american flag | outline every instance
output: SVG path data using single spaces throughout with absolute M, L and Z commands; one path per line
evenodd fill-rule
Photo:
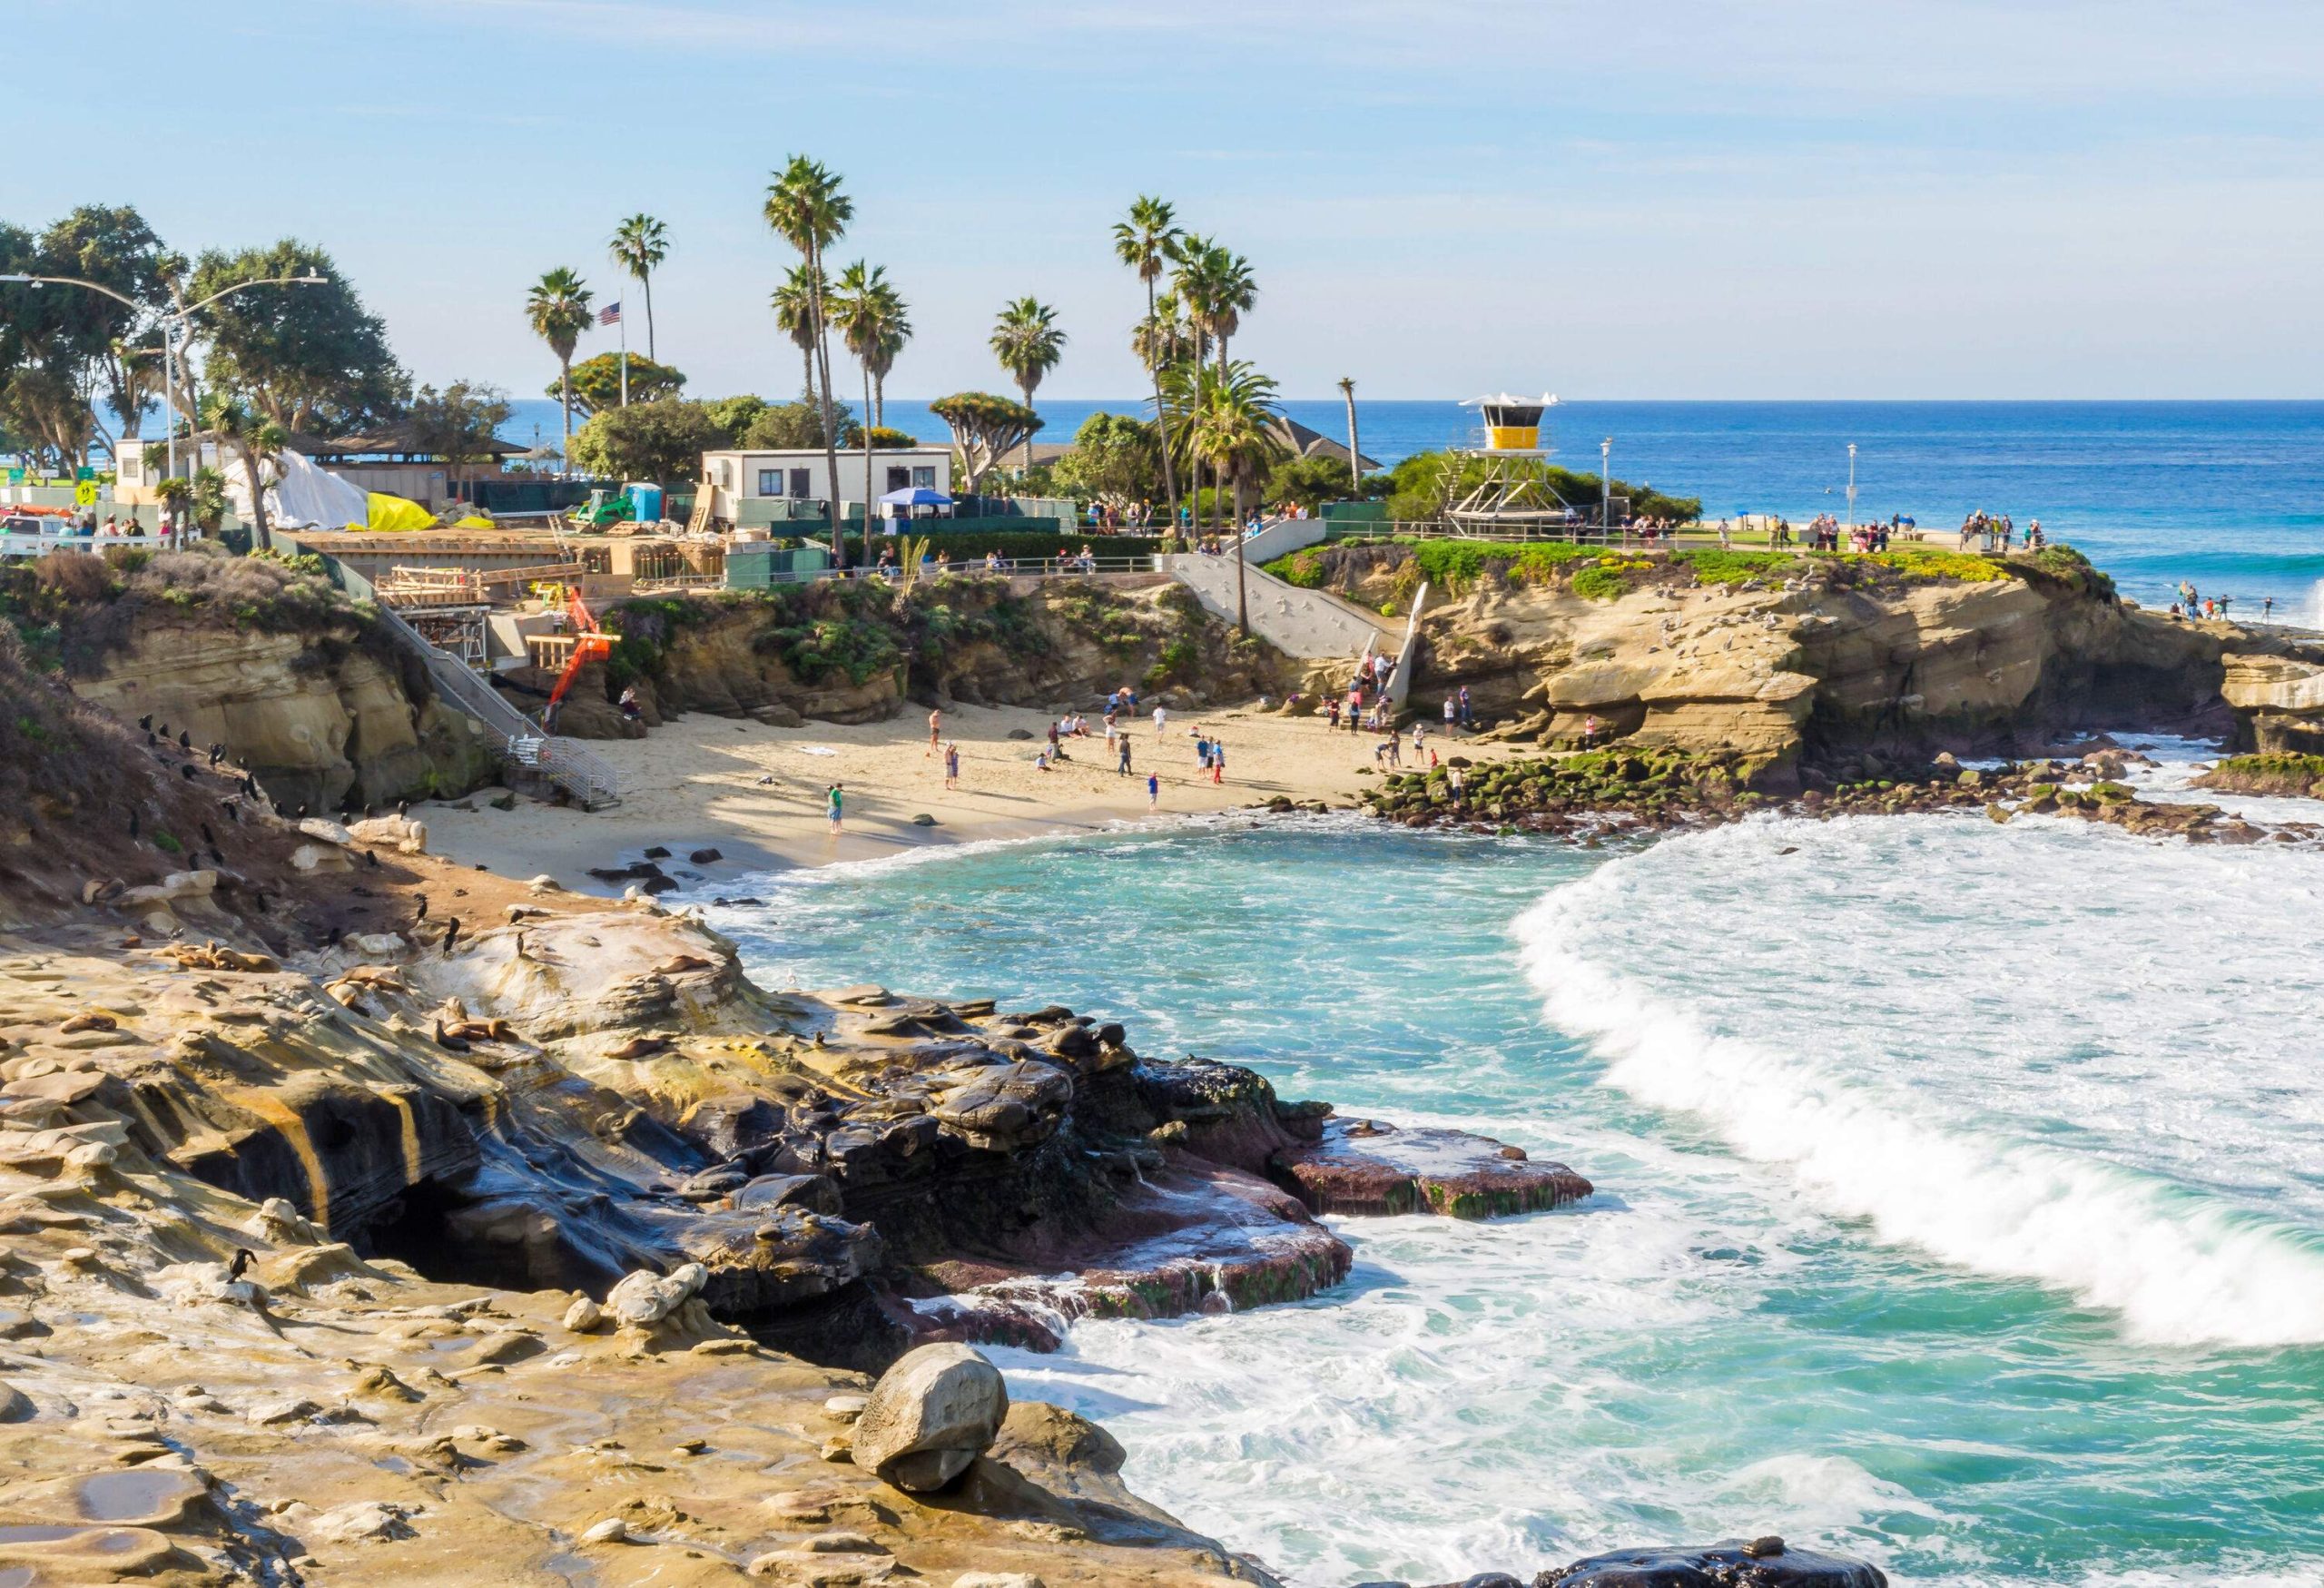
M 609 304 L 600 311 L 596 320 L 601 326 L 614 325 L 621 321 L 622 311 L 620 302 L 616 301 Z

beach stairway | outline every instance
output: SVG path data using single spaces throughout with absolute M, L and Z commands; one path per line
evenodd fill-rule
M 594 811 L 620 804 L 619 784 L 609 764 L 572 739 L 548 735 L 500 695 L 487 679 L 458 658 L 433 645 L 380 597 L 370 581 L 329 554 L 319 553 L 328 575 L 349 596 L 373 603 L 390 638 L 423 663 L 441 698 L 475 722 L 497 746 L 509 787 L 543 801 L 561 797 L 585 810 Z

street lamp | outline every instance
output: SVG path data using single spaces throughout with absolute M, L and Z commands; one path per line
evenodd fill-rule
M 1601 532 L 1610 535 L 1610 437 L 1601 440 Z M 1628 538 L 1626 530 L 1625 544 Z
M 1849 463 L 1849 471 L 1846 493 L 1848 528 L 1854 528 L 1854 515 L 1856 498 L 1856 469 L 1857 448 L 1856 443 L 1848 443 L 1847 449 Z
M 233 294 L 259 286 L 329 285 L 330 277 L 312 271 L 305 276 L 256 279 L 231 285 L 190 306 L 182 305 L 162 312 L 165 398 L 173 419 L 176 414 L 178 350 L 182 340 L 190 340 L 190 316 Z M 77 286 L 102 293 L 139 312 L 145 307 L 116 290 L 100 283 L 76 278 L 12 273 L 0 275 L 0 284 L 21 283 L 36 291 L 47 284 Z M 176 435 L 173 422 L 168 429 L 168 474 L 173 477 L 177 471 Z

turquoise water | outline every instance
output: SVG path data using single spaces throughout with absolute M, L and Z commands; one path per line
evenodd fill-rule
M 1015 1390 L 1099 1415 L 1128 1443 L 1139 1491 L 1311 1587 L 1540 1566 L 1617 1544 L 1777 1532 L 1861 1553 L 1915 1583 L 2314 1583 L 2324 1572 L 2324 1089 L 2313 1015 L 2324 980 L 2312 948 L 2324 855 L 2156 843 L 2078 824 L 1929 818 L 1815 824 L 1778 820 L 1593 853 L 1529 840 L 1412 833 L 1333 819 L 1260 827 L 1235 818 L 1098 837 L 978 847 L 754 881 L 765 908 L 714 912 L 764 978 L 810 986 L 876 980 L 1119 1016 L 1144 1051 L 1230 1058 L 1349 1111 L 1470 1126 L 1574 1164 L 1600 1187 L 1581 1208 L 1484 1226 L 1426 1218 L 1337 1221 L 1359 1259 L 1350 1282 L 1314 1302 L 1227 1317 L 1078 1324 L 1059 1356 L 1000 1353 Z

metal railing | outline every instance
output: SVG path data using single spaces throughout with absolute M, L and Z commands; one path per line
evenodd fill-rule
M 1041 578 L 1061 578 L 1147 575 L 1161 571 L 1156 557 L 1142 554 L 1084 558 L 1000 558 L 994 567 L 981 557 L 920 564 L 917 578 L 923 581 L 943 576 Z M 806 570 L 769 570 L 768 585 L 806 585 L 836 578 L 893 583 L 901 581 L 899 567 L 881 568 L 875 566 L 842 570 L 827 567 Z

